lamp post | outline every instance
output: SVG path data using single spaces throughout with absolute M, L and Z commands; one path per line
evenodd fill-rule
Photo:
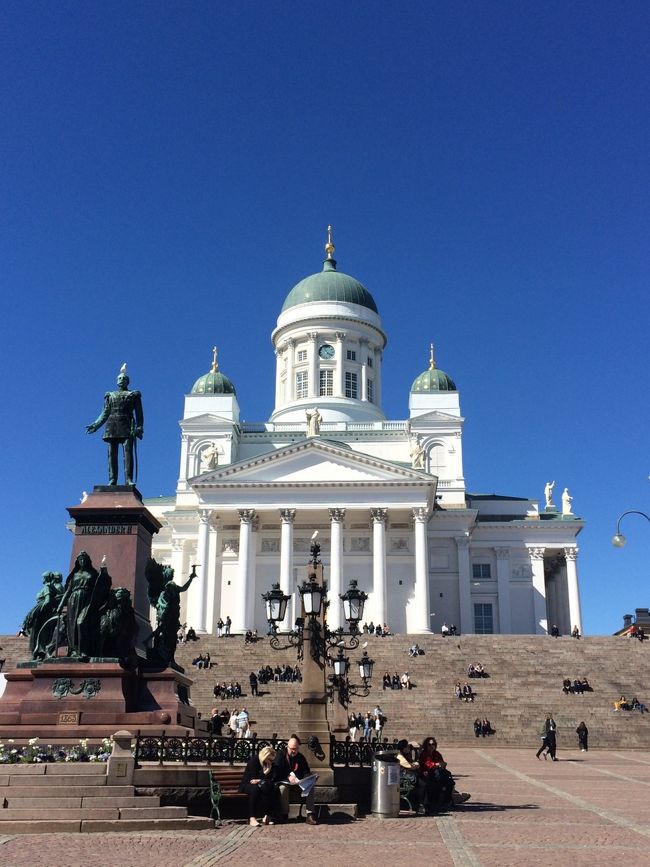
M 349 661 L 343 651 L 359 648 L 359 625 L 368 595 L 358 588 L 357 581 L 351 579 L 349 589 L 340 596 L 349 626 L 347 631 L 342 628 L 329 630 L 326 623 L 327 599 L 327 587 L 323 579 L 323 568 L 319 556 L 321 548 L 313 534 L 307 578 L 299 587 L 303 616 L 297 620 L 295 628 L 280 638 L 277 627 L 284 619 L 289 598 L 276 582 L 262 597 L 265 602 L 271 647 L 277 650 L 295 647 L 299 660 L 303 661 L 303 672 L 298 733 L 304 743 L 319 743 L 321 757 L 313 762 L 321 775 L 320 785 L 327 785 L 322 776 L 329 766 L 329 738 L 331 732 L 343 732 L 347 730 L 347 703 L 351 695 L 368 695 L 374 662 L 365 653 L 357 663 L 362 684 L 351 684 L 348 679 Z M 327 713 L 328 698 L 333 704 L 331 726 Z M 326 677 L 326 667 L 333 666 L 334 674 Z M 336 657 L 330 652 L 336 648 Z
M 618 517 L 616 533 L 612 538 L 612 545 L 617 548 L 623 548 L 627 541 L 625 536 L 620 533 L 620 528 L 621 520 L 626 516 L 632 514 L 639 515 L 645 518 L 650 524 L 650 517 L 644 512 L 636 510 L 627 510 Z

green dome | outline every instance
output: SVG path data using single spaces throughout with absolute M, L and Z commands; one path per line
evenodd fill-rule
M 223 374 L 219 371 L 216 357 L 217 351 L 215 346 L 213 349 L 213 362 L 210 371 L 197 379 L 191 390 L 191 394 L 236 394 L 235 388 L 232 382 Z
M 456 385 L 450 377 L 442 370 L 436 368 L 434 354 L 434 347 L 432 343 L 430 346 L 430 353 L 429 368 L 418 376 L 414 381 L 411 387 L 411 393 L 425 393 L 445 391 L 457 391 Z
M 336 301 L 357 304 L 378 313 L 376 304 L 371 294 L 361 283 L 351 276 L 336 271 L 336 260 L 327 258 L 321 272 L 308 276 L 295 285 L 288 295 L 283 304 L 282 311 L 304 303 L 323 301 Z
M 457 391 L 456 385 L 453 381 L 445 372 L 437 369 L 426 370 L 415 379 L 411 387 L 411 393 L 420 393 L 446 391 Z

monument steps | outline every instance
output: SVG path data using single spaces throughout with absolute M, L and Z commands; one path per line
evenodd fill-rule
M 106 765 L 80 764 L 8 765 L 0 781 L 0 833 L 42 833 L 55 831 L 84 832 L 186 829 L 195 830 L 213 828 L 213 822 L 207 818 L 188 816 L 187 808 L 179 806 L 161 806 L 160 797 L 153 795 L 136 796 L 134 785 L 106 785 Z

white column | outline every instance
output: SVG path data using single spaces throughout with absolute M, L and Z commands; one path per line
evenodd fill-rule
M 367 392 L 368 368 L 367 367 L 367 341 L 363 339 L 359 339 L 359 350 L 361 366 L 361 401 L 367 401 L 368 397 Z
M 197 576 L 194 580 L 189 592 L 187 623 L 198 633 L 206 633 L 207 587 L 209 548 L 209 523 L 211 512 L 207 509 L 199 509 L 199 518 L 197 552 Z
M 428 559 L 427 528 L 430 513 L 426 508 L 413 508 L 414 526 L 415 572 L 414 603 L 414 616 L 411 620 L 411 631 L 418 633 L 427 633 L 431 631 L 430 622 L 429 573 Z
M 276 348 L 275 352 L 276 358 L 276 379 L 275 402 L 276 409 L 284 402 L 282 399 L 282 373 L 285 366 L 285 354 L 280 348 Z
M 173 539 L 172 544 L 171 565 L 174 572 L 174 579 L 175 583 L 180 584 L 184 583 L 183 577 L 187 574 L 185 551 L 185 541 L 181 539 Z M 188 593 L 191 593 L 192 587 L 187 593 L 181 595 L 181 607 L 185 613 L 181 617 L 181 623 L 187 623 Z M 152 628 L 155 628 L 156 622 L 156 615 L 155 610 L 150 610 L 150 620 L 152 624 Z
M 329 629 L 334 630 L 343 626 L 342 606 L 339 596 L 342 591 L 343 525 L 346 510 L 338 508 L 329 509 L 331 524 L 330 582 L 328 598 L 330 603 L 327 615 Z
M 512 633 L 511 612 L 510 585 L 510 549 L 506 547 L 498 547 L 494 550 L 496 554 L 497 568 L 498 605 L 499 617 L 499 632 L 502 634 L 508 634 Z
M 296 511 L 295 509 L 280 509 L 281 523 L 280 566 L 280 586 L 283 594 L 293 596 L 293 527 Z M 293 624 L 291 620 L 291 602 L 289 602 L 284 620 L 280 626 L 280 630 L 284 632 L 291 631 Z
M 470 571 L 470 540 L 468 535 L 456 537 L 458 560 L 459 586 L 460 628 L 462 635 L 474 633 L 474 621 L 471 594 Z
M 257 589 L 257 570 L 256 566 L 257 552 L 257 540 L 258 520 L 254 515 L 251 524 L 251 533 L 249 541 L 248 584 L 246 618 L 246 628 L 250 629 L 254 629 L 257 625 L 255 621 L 255 603 L 258 598 Z
M 296 392 L 294 368 L 294 352 L 295 342 L 291 339 L 286 342 L 286 388 L 284 396 L 281 403 L 287 403 L 293 401 L 296 397 Z
M 373 353 L 373 363 L 375 390 L 375 399 L 374 401 L 377 406 L 381 407 L 382 403 L 381 375 L 381 369 L 382 355 L 380 349 L 378 347 Z
M 548 626 L 546 600 L 544 566 L 544 556 L 545 548 L 541 547 L 529 548 L 529 555 L 531 560 L 532 574 L 533 606 L 534 610 L 535 634 L 548 634 Z
M 373 508 L 371 512 L 373 527 L 373 606 L 376 623 L 388 623 L 386 588 L 386 526 L 387 508 Z
M 189 438 L 188 434 L 182 434 L 181 441 L 181 448 L 179 474 L 178 484 L 183 490 L 187 490 L 187 485 L 186 481 L 189 474 L 188 470 Z
M 579 551 L 578 547 L 565 547 L 564 551 L 566 562 L 568 593 L 570 625 L 571 629 L 577 625 L 581 635 L 582 633 L 581 607 L 577 571 L 577 556 Z
M 345 332 L 336 332 L 336 338 L 337 342 L 336 351 L 336 364 L 335 371 L 334 396 L 339 397 L 344 397 L 344 365 L 345 361 L 344 356 L 344 344 Z
M 250 557 L 252 526 L 255 513 L 252 509 L 239 510 L 240 522 L 238 591 L 235 602 L 235 609 L 233 613 L 231 633 L 244 633 L 248 627 L 247 621 L 248 601 L 250 586 L 249 576 L 250 568 Z
M 313 398 L 317 397 L 319 393 L 319 374 L 318 351 L 318 332 L 308 332 L 307 336 L 309 340 L 308 369 L 309 373 L 308 378 L 308 397 Z

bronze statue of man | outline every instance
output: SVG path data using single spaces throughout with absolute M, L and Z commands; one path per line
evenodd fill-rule
M 134 471 L 134 450 L 135 440 L 143 438 L 143 414 L 141 394 L 139 391 L 130 391 L 128 388 L 130 380 L 126 372 L 126 364 L 123 365 L 117 378 L 118 390 L 106 393 L 104 397 L 104 409 L 96 421 L 86 427 L 87 433 L 93 433 L 106 423 L 103 439 L 108 444 L 108 457 L 109 485 L 116 485 L 118 476 L 118 460 L 119 444 L 123 445 L 125 485 L 135 485 L 136 475 Z

